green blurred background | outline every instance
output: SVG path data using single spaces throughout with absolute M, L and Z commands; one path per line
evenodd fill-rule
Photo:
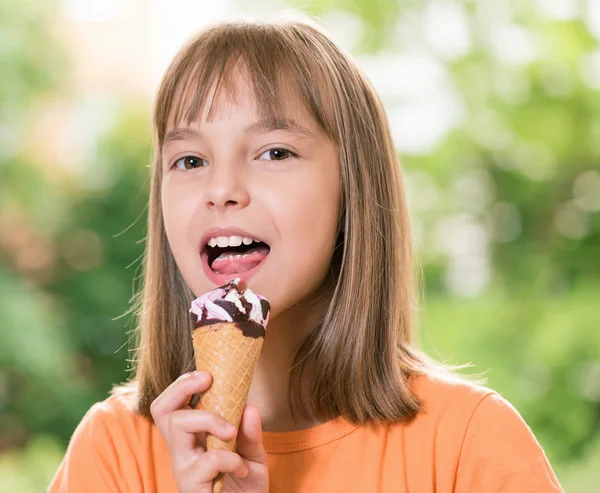
M 597 0 L 484 0 L 474 1 L 312 0 L 307 8 L 301 2 L 265 1 L 241 2 L 137 0 L 96 2 L 84 1 L 0 0 L 0 484 L 3 492 L 44 492 L 62 457 L 72 431 L 91 404 L 105 398 L 113 383 L 125 380 L 129 366 L 130 300 L 139 284 L 140 257 L 143 252 L 151 138 L 150 107 L 159 76 L 179 45 L 204 23 L 240 13 L 273 11 L 292 7 L 320 18 L 332 37 L 353 55 L 383 97 L 406 176 L 418 252 L 425 276 L 426 294 L 420 315 L 420 341 L 432 356 L 453 364 L 474 363 L 469 372 L 487 372 L 488 384 L 516 405 L 537 436 L 568 493 L 592 493 L 600 486 L 600 4 Z

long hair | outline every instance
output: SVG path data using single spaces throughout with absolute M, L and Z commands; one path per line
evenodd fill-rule
M 289 400 L 306 415 L 300 396 L 300 381 L 307 382 L 310 411 L 323 419 L 341 415 L 353 423 L 397 420 L 415 415 L 420 405 L 409 386 L 408 376 L 440 367 L 412 346 L 412 316 L 417 304 L 410 224 L 401 171 L 383 105 L 369 81 L 345 53 L 310 18 L 273 21 L 231 21 L 215 24 L 199 33 L 181 49 L 167 69 L 157 94 L 154 112 L 154 151 L 142 289 L 134 306 L 138 317 L 135 365 L 129 387 L 134 387 L 138 412 L 150 418 L 150 403 L 180 375 L 195 368 L 191 336 L 192 324 L 188 311 L 193 294 L 182 278 L 167 241 L 161 209 L 161 151 L 168 124 L 193 121 L 208 103 L 212 106 L 219 97 L 233 97 L 232 82 L 242 74 L 254 92 L 260 116 L 278 118 L 292 92 L 324 132 L 338 146 L 341 169 L 342 205 L 338 241 L 330 269 L 336 274 L 327 311 L 321 321 L 309 331 L 297 349 L 290 374 Z M 211 85 L 218 87 L 212 102 L 207 101 Z

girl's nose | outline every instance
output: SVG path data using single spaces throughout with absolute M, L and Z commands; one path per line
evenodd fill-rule
M 207 184 L 206 193 L 206 204 L 209 209 L 224 210 L 232 207 L 237 208 L 242 208 L 248 205 L 249 201 L 249 194 L 245 177 L 238 163 L 221 161 L 212 165 L 210 180 Z

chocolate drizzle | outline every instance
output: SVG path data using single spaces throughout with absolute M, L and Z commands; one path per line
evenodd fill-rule
M 247 289 L 240 290 L 239 279 L 234 279 L 225 285 L 220 287 L 221 292 L 209 293 L 198 299 L 208 297 L 208 302 L 213 304 L 226 312 L 231 320 L 231 323 L 235 323 L 243 332 L 244 336 L 256 338 L 265 336 L 266 329 L 264 325 L 251 319 L 252 310 L 257 308 L 242 295 Z M 200 315 L 191 310 L 194 329 L 198 328 L 228 322 L 220 318 L 210 318 L 209 310 L 202 302 L 199 303 L 193 302 L 193 309 L 195 304 L 196 310 L 200 307 Z M 268 319 L 270 305 L 268 301 L 262 297 L 258 297 L 260 301 L 260 309 L 263 321 Z M 239 301 L 239 304 L 223 299 L 233 291 Z M 219 299 L 212 299 L 219 296 L 223 296 Z
M 253 305 L 243 298 L 239 299 L 247 313 L 241 313 L 233 302 L 220 299 L 213 302 L 224 310 L 231 316 L 233 323 L 236 323 L 243 332 L 244 336 L 256 338 L 265 336 L 265 328 L 260 324 L 248 319 L 248 315 Z M 202 319 L 198 320 L 196 315 L 193 313 L 194 323 L 194 328 L 221 323 L 228 323 L 221 320 L 208 318 L 206 307 L 202 306 Z M 264 314 L 264 305 L 261 303 L 262 310 Z M 268 301 L 267 303 L 267 311 L 268 309 Z
M 268 301 L 266 299 L 262 299 L 260 300 L 262 311 L 262 315 L 264 319 L 266 319 L 270 309 L 270 305 Z

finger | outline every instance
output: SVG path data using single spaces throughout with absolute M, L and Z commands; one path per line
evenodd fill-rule
M 231 439 L 236 436 L 236 428 L 221 417 L 209 411 L 187 409 L 189 410 L 178 410 L 170 414 L 168 418 L 168 442 L 170 450 L 174 451 L 177 450 L 183 461 L 189 458 L 184 454 L 187 451 L 197 454 L 197 434 L 203 432 L 207 432 L 225 441 Z
M 194 393 L 202 392 L 209 388 L 213 378 L 209 372 L 191 372 L 181 376 L 170 385 L 155 399 L 151 405 L 150 410 L 156 424 L 163 435 L 167 432 L 167 416 L 175 410 L 187 408 L 187 404 Z
M 184 468 L 181 472 L 181 476 L 187 476 L 193 485 L 198 486 L 213 480 L 219 473 L 231 473 L 241 478 L 248 476 L 248 470 L 239 454 L 230 451 L 214 449 L 207 452 L 195 461 Z
M 247 405 L 244 410 L 236 442 L 236 450 L 242 457 L 251 461 L 263 464 L 267 464 L 267 455 L 262 442 L 262 430 L 260 414 L 258 410 L 255 406 Z

